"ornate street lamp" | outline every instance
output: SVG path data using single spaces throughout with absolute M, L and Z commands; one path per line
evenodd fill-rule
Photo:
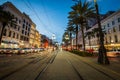
M 101 25 L 100 20 L 99 10 L 98 7 L 97 0 L 94 0 L 96 10 L 97 20 L 99 31 L 100 38 L 99 43 L 100 44 L 98 56 L 98 63 L 103 64 L 109 64 L 109 61 L 106 54 L 106 48 L 104 46 L 104 34 L 103 34 Z

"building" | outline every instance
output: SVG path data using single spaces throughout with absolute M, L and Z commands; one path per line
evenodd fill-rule
M 8 25 L 10 26 L 6 26 L 6 27 L 3 34 L 2 40 L 1 47 L 6 48 L 29 48 L 37 46 L 38 48 L 40 45 L 40 37 L 39 33 L 36 29 L 36 26 L 30 18 L 26 13 L 21 13 L 11 2 L 7 2 L 2 5 L 3 6 L 5 11 L 9 11 L 13 16 L 14 14 L 15 20 L 15 25 L 11 24 Z M 0 26 L 2 26 L 1 24 L 0 22 Z M 1 27 L 0 29 L 1 31 Z
M 36 30 L 36 25 L 33 23 L 32 22 L 30 33 L 30 37 L 29 42 L 31 47 L 34 48 L 35 46 L 35 42 Z
M 41 36 L 37 30 L 35 30 L 35 37 L 34 46 L 35 48 L 39 48 L 41 44 L 40 45 L 40 40 Z
M 3 34 L 2 40 L 1 47 L 6 47 L 4 48 L 9 47 L 13 47 L 11 48 L 15 47 L 19 47 L 20 42 L 21 40 L 20 41 L 21 33 L 22 27 L 21 29 L 22 25 L 22 15 L 23 15 L 12 3 L 8 2 L 5 3 L 1 6 L 3 6 L 5 11 L 9 11 L 11 14 L 15 16 L 15 20 L 16 24 L 15 25 L 11 25 L 8 27 L 7 25 L 6 27 Z
M 119 36 L 120 32 L 120 10 L 119 10 L 115 12 L 101 20 L 101 25 L 104 32 L 104 37 L 103 35 L 104 39 L 104 43 L 106 48 L 110 50 L 113 49 L 120 49 L 120 34 Z M 91 47 L 95 49 L 98 49 L 99 46 L 97 40 L 98 42 L 98 40 L 97 36 L 93 37 L 92 37 L 90 41 L 92 46 Z M 89 30 L 89 31 L 93 29 L 98 27 L 98 24 L 96 24 L 90 29 Z M 88 39 L 85 40 L 88 42 Z M 86 44 L 88 44 L 87 42 Z

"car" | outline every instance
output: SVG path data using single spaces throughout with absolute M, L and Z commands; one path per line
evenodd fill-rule
M 111 50 L 107 52 L 107 56 L 110 57 L 116 57 L 120 56 L 120 50 L 118 49 L 114 49 L 116 50 Z
M 0 52 L 1 54 L 4 53 L 4 49 L 6 48 L 0 48 Z

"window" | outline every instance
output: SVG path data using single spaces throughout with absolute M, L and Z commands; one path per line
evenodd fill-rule
M 18 26 L 18 32 L 20 30 L 20 26 Z
M 17 40 L 19 38 L 19 34 L 17 34 Z
M 19 20 L 19 25 L 21 22 L 21 20 Z
M 23 21 L 25 24 L 25 19 Z
M 115 38 L 115 42 L 118 42 L 117 35 L 115 35 L 114 38 Z
M 110 44 L 111 42 L 111 36 L 109 36 Z
M 29 26 L 26 26 L 26 31 L 28 27 Z
M 23 23 L 23 28 L 24 30 L 25 26 Z
M 24 34 L 24 30 L 22 30 L 22 34 Z
M 118 19 L 118 22 L 120 22 L 120 16 Z
M 116 28 L 114 26 L 113 28 L 113 32 L 116 32 Z
M 120 30 L 120 24 L 119 26 L 119 32 Z
M 14 29 L 18 28 L 16 27 L 18 26 L 14 25 Z
M 28 35 L 29 37 L 29 32 Z
M 3 35 L 6 36 L 7 31 L 8 30 L 4 29 Z
M 109 23 L 108 22 L 107 26 L 110 27 Z
M 112 25 L 115 25 L 115 21 L 112 21 Z
M 11 31 L 9 31 L 9 37 L 11 37 Z
M 108 34 L 112 33 L 111 32 L 111 29 L 108 29 Z
M 15 38 L 15 31 L 13 34 L 13 38 Z
M 28 31 L 30 31 L 30 28 L 28 28 Z

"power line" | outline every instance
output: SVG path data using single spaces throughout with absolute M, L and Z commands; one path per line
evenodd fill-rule
M 39 16 L 30 2 L 31 1 L 26 0 L 35 14 L 41 23 L 45 26 L 46 26 L 46 27 L 50 34 L 51 33 L 52 35 L 52 32 L 49 31 L 46 24 L 44 24 L 44 23 L 40 18 Z
M 47 28 L 47 32 L 51 33 L 52 35 L 53 33 L 49 31 L 46 24 L 45 25 L 43 21 L 42 21 L 37 13 L 31 3 L 27 0 L 26 1 L 28 2 L 25 2 L 25 0 L 23 0 L 27 7 L 32 10 L 40 22 L 45 26 L 46 26 L 45 31 Z
M 51 21 L 48 15 L 48 13 L 43 0 L 41 0 L 42 5 L 44 10 L 44 12 L 48 20 L 50 26 L 52 27 Z

